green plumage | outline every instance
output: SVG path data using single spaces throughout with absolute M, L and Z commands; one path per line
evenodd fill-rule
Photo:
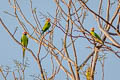
M 27 47 L 28 43 L 28 41 L 27 34 L 23 34 L 21 38 L 21 44 L 25 47 Z M 23 64 L 24 62 L 25 52 L 25 48 L 23 48 Z
M 92 36 L 100 40 L 102 39 L 94 32 L 92 31 L 90 32 Z
M 42 33 L 40 34 L 44 34 L 44 32 L 45 32 L 49 29 L 51 25 L 50 22 L 46 21 L 46 22 L 43 28 L 42 29 Z
M 93 37 L 94 37 L 95 41 L 99 42 L 99 43 L 103 44 L 103 43 L 100 37 L 98 36 L 100 35 L 96 35 L 98 34 L 93 31 L 90 32 Z

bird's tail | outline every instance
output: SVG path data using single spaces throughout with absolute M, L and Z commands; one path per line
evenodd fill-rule
M 104 44 L 102 40 L 96 39 L 97 42 L 101 44 Z
M 25 48 L 23 48 L 23 64 L 24 66 L 24 62 L 25 54 Z

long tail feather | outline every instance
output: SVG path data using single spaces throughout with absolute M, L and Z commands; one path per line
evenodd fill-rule
M 23 47 L 23 64 L 24 66 L 24 62 L 25 54 L 25 49 Z

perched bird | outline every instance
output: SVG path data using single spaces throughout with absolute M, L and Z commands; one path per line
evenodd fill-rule
M 86 71 L 86 80 L 90 80 L 91 76 L 91 67 L 88 67 Z
M 42 33 L 40 34 L 44 34 L 44 32 L 45 32 L 50 28 L 51 24 L 50 23 L 51 19 L 49 18 L 47 18 L 44 26 L 42 29 Z
M 25 47 L 27 47 L 28 43 L 28 39 L 27 35 L 28 33 L 27 32 L 23 32 L 21 39 L 21 43 L 24 47 L 23 48 L 22 46 L 23 52 L 23 65 L 24 63 L 25 51 L 25 50 L 24 46 Z
M 95 27 L 91 28 L 91 32 L 90 32 L 93 37 L 95 41 L 100 43 L 103 44 L 103 42 L 99 36 L 100 35 L 96 35 L 98 34 L 94 32 L 95 29 L 93 28 Z

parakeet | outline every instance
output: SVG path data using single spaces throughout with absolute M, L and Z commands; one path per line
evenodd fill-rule
M 46 20 L 44 27 L 42 29 L 42 33 L 40 34 L 44 34 L 44 32 L 46 32 L 50 27 L 51 26 L 50 21 L 52 19 L 49 18 L 47 19 Z
M 23 32 L 21 39 L 21 44 L 25 47 L 27 47 L 28 43 L 28 41 L 27 32 Z M 23 51 L 23 65 L 24 63 L 25 52 L 25 48 L 22 47 Z
M 94 32 L 94 28 L 95 27 L 91 28 L 91 32 L 90 32 L 93 37 L 95 41 L 100 43 L 103 44 L 103 42 L 99 36 L 100 35 L 96 35 L 98 34 Z
M 86 71 L 86 80 L 90 80 L 91 76 L 91 67 L 88 67 Z

